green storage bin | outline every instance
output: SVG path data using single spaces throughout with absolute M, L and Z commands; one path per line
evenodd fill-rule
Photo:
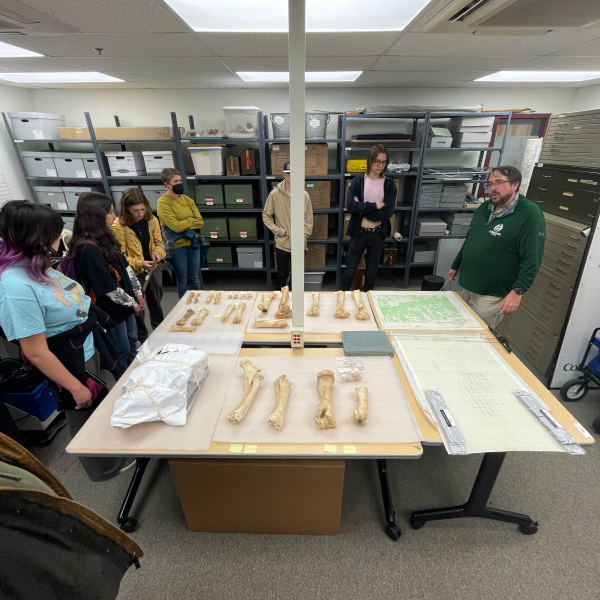
M 195 188 L 196 204 L 201 207 L 214 207 L 223 208 L 225 205 L 222 184 L 197 184 Z
M 245 240 L 250 241 L 257 241 L 258 238 L 257 233 L 257 217 L 228 217 L 230 237 L 231 241 L 241 241 Z
M 225 203 L 227 208 L 234 209 L 253 208 L 254 204 L 253 193 L 253 186 L 250 184 L 225 184 L 224 187 Z
M 231 246 L 223 246 L 220 245 L 216 246 L 211 246 L 208 251 L 207 262 L 209 267 L 217 267 L 222 266 L 229 267 L 233 267 L 232 250 Z
M 224 218 L 204 218 L 204 224 L 201 229 L 201 233 L 208 241 L 213 240 L 229 240 L 227 229 L 227 219 L 223 217 Z

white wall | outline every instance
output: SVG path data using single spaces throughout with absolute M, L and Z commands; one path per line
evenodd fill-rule
M 573 111 L 585 111 L 597 109 L 600 109 L 600 85 L 577 88 L 573 104 Z
M 28 187 L 16 157 L 7 131 L 3 123 L 0 123 L 0 167 L 11 192 L 13 199 L 31 199 Z M 20 112 L 35 111 L 30 89 L 0 85 L 0 112 Z

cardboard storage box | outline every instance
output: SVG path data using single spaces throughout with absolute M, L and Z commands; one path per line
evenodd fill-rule
M 241 268 L 263 268 L 263 248 L 260 246 L 253 246 L 245 245 L 243 246 L 238 246 L 236 249 L 238 260 L 238 266 Z
M 211 246 L 208 251 L 207 260 L 208 267 L 216 267 L 220 266 L 229 267 L 233 266 L 232 250 L 231 246 L 226 246 L 219 245 L 215 246 Z
M 211 217 L 209 218 L 204 218 L 204 224 L 200 231 L 202 236 L 206 238 L 210 243 L 210 240 L 228 240 L 227 221 L 226 217 Z
M 7 115 L 11 122 L 12 129 L 14 138 L 20 140 L 55 139 L 59 139 L 58 128 L 64 126 L 66 122 L 64 115 L 32 112 L 9 112 Z
M 230 240 L 242 240 L 255 241 L 258 239 L 257 232 L 257 221 L 256 217 L 229 217 L 228 221 Z
M 305 252 L 305 268 L 307 269 L 324 268 L 326 264 L 326 244 L 308 244 L 308 251 Z
M 428 147 L 435 148 L 447 148 L 451 147 L 453 139 L 451 133 L 447 128 L 439 127 L 431 127 L 429 132 Z
M 417 235 L 422 236 L 441 236 L 445 235 L 447 225 L 443 220 L 437 217 L 432 217 L 420 216 L 417 220 Z
M 62 187 L 53 186 L 34 186 L 34 191 L 37 201 L 41 204 L 46 204 L 51 206 L 54 210 L 61 211 L 69 210 Z
M 157 211 L 157 203 L 159 198 L 166 193 L 166 188 L 162 185 L 142 185 L 141 188 L 142 191 L 148 200 L 153 211 Z
M 328 144 L 307 144 L 305 147 L 305 175 L 328 175 Z M 277 176 L 283 174 L 283 166 L 285 162 L 289 162 L 289 144 L 271 144 L 270 150 L 271 156 L 271 174 Z
M 331 205 L 331 182 L 323 180 L 317 180 L 313 181 L 305 181 L 305 189 L 310 197 L 313 210 L 316 209 L 328 209 Z
M 77 205 L 80 196 L 84 193 L 90 192 L 103 193 L 103 187 L 70 187 L 64 187 L 62 188 L 68 208 L 68 210 L 73 211 L 77 210 Z
M 173 131 L 171 127 L 113 127 L 94 127 L 94 132 L 97 139 L 136 140 L 171 140 Z M 58 127 L 58 135 L 60 139 L 90 139 L 90 135 L 87 126 L 79 126 L 77 127 Z M 183 134 L 185 128 L 179 127 L 180 134 Z
M 148 174 L 160 174 L 163 168 L 175 168 L 174 161 L 174 152 L 170 151 L 143 151 L 142 154 L 144 161 L 146 170 Z
M 170 460 L 170 466 L 188 526 L 191 531 L 310 535 L 335 535 L 339 532 L 344 478 L 345 461 L 337 459 L 319 460 L 295 459 L 291 460 L 235 458 L 220 459 L 186 458 Z
M 328 230 L 329 214 L 313 214 L 313 230 L 311 234 L 307 239 L 318 240 L 324 240 L 328 238 Z
M 58 177 L 53 158 L 54 153 L 48 152 L 25 151 L 21 151 L 21 155 L 27 174 L 32 177 Z
M 226 172 L 227 176 L 241 176 L 240 169 L 240 161 L 239 157 L 235 156 L 230 156 L 225 159 L 226 168 Z
M 415 242 L 412 254 L 412 261 L 415 263 L 435 262 L 437 251 L 437 241 L 429 241 L 427 242 Z
M 351 218 L 351 214 L 345 213 L 344 216 L 343 223 L 344 221 L 343 235 L 343 239 L 347 239 L 345 240 L 351 239 L 349 235 L 347 235 L 347 231 Z
M 241 160 L 241 168 L 242 174 L 247 175 L 256 175 L 260 173 L 259 166 L 259 155 L 257 150 L 251 149 L 247 149 L 242 151 Z
M 101 171 L 97 161 L 95 153 L 83 153 L 80 155 L 84 166 L 87 178 L 101 178 Z
M 215 207 L 222 208 L 225 206 L 224 199 L 223 188 L 222 184 L 197 184 L 195 188 L 196 204 L 200 207 Z
M 141 151 L 127 152 L 129 151 L 115 151 L 113 152 L 106 152 L 105 155 L 107 159 L 110 171 L 112 176 L 129 175 L 135 176 L 142 175 L 146 175 L 146 169 L 144 159 Z
M 53 152 L 53 157 L 56 170 L 59 177 L 70 178 L 87 178 L 87 176 L 83 161 L 80 153 Z
M 228 209 L 252 208 L 254 206 L 253 193 L 253 188 L 252 184 L 225 184 L 224 188 L 225 204 Z

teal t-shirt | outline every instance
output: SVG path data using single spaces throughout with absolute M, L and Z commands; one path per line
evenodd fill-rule
M 23 267 L 13 266 L 5 270 L 0 278 L 0 325 L 4 331 L 8 340 L 19 339 L 42 333 L 48 338 L 66 331 L 85 321 L 89 312 L 90 298 L 85 294 L 81 285 L 55 270 L 49 268 L 48 273 L 53 283 L 41 284 L 31 279 Z M 85 361 L 93 357 L 94 351 L 93 337 L 90 332 L 84 344 Z

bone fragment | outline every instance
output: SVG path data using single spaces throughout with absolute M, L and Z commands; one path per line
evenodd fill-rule
M 245 373 L 245 389 L 244 396 L 241 402 L 226 418 L 236 424 L 241 422 L 245 417 L 251 405 L 264 378 L 260 373 L 260 369 L 258 369 L 247 359 L 240 362 L 240 365 Z
M 319 394 L 321 398 L 321 402 L 317 408 L 314 418 L 317 429 L 332 428 L 336 428 L 336 422 L 331 397 L 331 393 L 334 381 L 334 373 L 329 370 L 323 370 L 317 374 L 317 383 Z
M 187 320 L 194 314 L 194 310 L 192 309 L 188 309 L 185 315 L 179 320 L 176 323 L 177 326 L 183 326 L 185 325 Z
M 280 301 L 279 308 L 280 308 L 287 304 L 289 297 L 289 286 L 284 286 L 286 287 L 281 288 L 281 292 L 282 296 Z
M 240 295 L 240 299 L 244 300 L 245 298 L 246 300 L 246 293 L 241 293 Z
M 210 304 L 215 294 L 211 293 L 207 296 L 206 303 L 206 304 Z
M 238 298 L 238 294 L 235 294 L 234 297 L 234 299 L 237 299 Z
M 182 326 L 172 325 L 170 329 L 174 332 L 195 332 L 196 328 L 195 326 Z
M 201 310 L 200 308 L 197 318 L 191 321 L 191 324 L 195 326 L 199 326 L 203 324 L 202 323 L 204 319 L 209 313 L 209 312 L 206 308 L 202 308 Z
M 291 318 L 292 316 L 292 310 L 289 305 L 284 305 L 279 307 L 275 314 L 275 318 L 280 319 Z
M 235 310 L 235 306 L 234 304 L 230 304 L 227 308 L 226 312 L 221 318 L 222 323 L 227 323 L 230 315 Z
M 217 292 L 214 299 L 214 305 L 218 305 L 220 302 L 221 296 L 221 292 Z
M 193 299 L 194 299 L 194 292 L 191 292 L 186 302 L 187 305 L 191 304 Z
M 336 310 L 333 317 L 337 319 L 342 318 L 348 318 L 350 315 L 350 313 L 344 309 L 345 291 L 338 291 L 336 294 L 337 298 L 336 305 Z
M 240 323 L 242 319 L 242 314 L 246 307 L 246 305 L 244 302 L 240 302 L 238 309 L 234 317 L 232 322 L 235 324 Z
M 357 410 L 351 412 L 351 419 L 354 424 L 360 422 L 362 426 L 366 426 L 367 422 L 367 415 L 368 393 L 368 388 L 364 386 L 360 386 L 355 389 L 358 395 L 359 402 L 359 406 Z
M 287 380 L 286 375 L 282 375 L 274 383 L 276 394 L 276 402 L 275 407 L 268 419 L 267 423 L 272 423 L 275 428 L 279 431 L 283 427 L 285 411 L 291 385 L 291 381 Z
M 252 299 L 252 293 L 248 292 L 250 293 L 247 293 L 246 298 L 248 299 Z
M 284 328 L 288 326 L 287 320 L 283 319 L 255 319 L 253 327 L 256 328 Z
M 195 296 L 194 299 L 194 303 L 198 303 L 199 301 L 198 297 Z
M 277 292 L 270 292 L 272 293 L 264 294 L 262 295 L 263 303 L 259 304 L 258 307 L 261 311 L 262 312 L 267 313 L 270 305 L 273 299 L 274 300 L 277 296 Z
M 355 318 L 358 320 L 369 320 L 370 316 L 367 311 L 364 305 L 361 294 L 360 290 L 354 290 L 352 293 L 352 297 L 356 305 L 357 311 Z
M 320 300 L 320 292 L 312 292 L 313 302 L 311 307 L 307 313 L 307 316 L 312 316 L 316 317 L 320 316 L 319 304 Z

